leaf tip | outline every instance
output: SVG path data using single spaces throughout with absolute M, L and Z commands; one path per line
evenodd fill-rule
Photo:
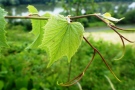
M 60 85 L 64 83 L 59 83 L 59 81 L 57 81 L 57 85 Z
M 28 5 L 26 8 L 34 7 L 32 5 Z
M 48 68 L 55 62 L 51 60 L 50 61 L 47 66 L 47 68 Z

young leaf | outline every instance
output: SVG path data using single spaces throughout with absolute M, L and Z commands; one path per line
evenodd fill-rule
M 5 34 L 6 33 L 4 29 L 6 24 L 7 24 L 4 17 L 7 13 L 8 12 L 3 11 L 5 10 L 0 7 L 0 47 L 4 47 L 2 46 L 7 47 L 8 47 Z
M 83 36 L 84 27 L 83 27 L 81 23 L 77 22 L 73 22 L 69 23 L 65 17 L 61 15 L 57 15 L 59 16 L 51 16 L 51 17 L 48 22 L 45 26 L 45 31 L 43 40 L 41 45 L 39 46 L 42 48 L 46 49 L 47 52 L 49 56 L 50 60 L 49 65 L 48 63 L 48 67 L 52 65 L 53 63 L 59 59 L 64 56 L 67 56 L 68 60 L 69 63 L 72 56 L 73 56 L 79 47 L 79 46 L 81 43 Z
M 28 48 L 34 48 L 38 47 L 41 43 L 43 36 L 44 31 L 43 33 L 43 27 L 46 23 L 48 20 L 35 20 L 33 19 L 31 20 L 32 24 L 32 29 L 31 33 L 33 33 L 36 37 L 34 41 L 32 43 Z M 35 15 L 36 12 L 38 15 L 38 13 L 37 9 L 33 6 L 30 5 L 27 7 L 30 13 Z M 50 15 L 51 14 L 47 13 L 42 16 L 40 17 L 50 17 Z
M 110 13 L 106 13 L 102 15 L 101 16 L 106 19 L 111 21 L 118 22 L 124 19 L 124 17 L 119 19 L 112 17 Z

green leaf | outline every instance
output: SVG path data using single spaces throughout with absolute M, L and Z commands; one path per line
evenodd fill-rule
M 31 19 L 32 25 L 32 29 L 31 33 L 33 33 L 34 34 L 36 38 L 35 39 L 32 43 L 28 48 L 34 48 L 38 47 L 41 43 L 43 36 L 43 32 L 44 34 L 43 29 L 44 31 L 43 27 L 46 23 L 48 20 L 37 20 Z M 36 16 L 38 16 L 38 13 L 37 9 L 33 6 L 30 5 L 27 7 L 32 16 L 33 13 L 33 15 L 37 14 Z M 42 16 L 40 17 L 50 17 L 50 15 L 51 14 L 47 13 Z
M 8 47 L 5 34 L 6 33 L 4 29 L 6 24 L 7 24 L 4 17 L 7 13 L 8 12 L 3 11 L 5 10 L 0 7 L 0 47 L 4 47 L 2 46 L 7 47 Z
M 73 56 L 79 47 L 79 46 L 81 43 L 83 36 L 84 27 L 83 27 L 81 23 L 77 22 L 74 22 L 68 23 L 67 19 L 63 16 L 59 15 L 57 16 L 52 16 L 49 20 L 47 24 L 46 24 L 44 28 L 45 28 L 44 37 L 41 45 L 39 46 L 42 48 L 46 49 L 47 52 L 49 56 L 50 60 L 49 65 L 48 63 L 48 67 L 52 65 L 54 62 L 58 60 L 64 56 L 67 56 L 68 60 L 69 63 L 72 56 Z
M 35 34 L 35 35 L 40 33 L 40 31 L 38 29 L 37 25 L 37 21 L 40 21 L 38 20 L 33 20 L 35 19 L 31 20 L 32 24 L 32 26 L 33 28 L 31 33 Z M 28 7 L 27 7 L 29 11 L 30 14 L 34 14 L 37 13 L 38 15 L 38 13 L 37 9 L 33 6 L 32 5 L 28 5 Z M 38 24 L 39 24 L 39 23 L 38 22 Z
M 124 19 L 124 17 L 119 19 L 112 17 L 110 13 L 106 13 L 102 15 L 101 16 L 106 19 L 111 21 L 118 22 Z

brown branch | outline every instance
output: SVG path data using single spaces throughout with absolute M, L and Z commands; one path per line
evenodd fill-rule
M 60 83 L 59 85 L 64 86 L 70 86 L 75 84 L 80 80 L 81 80 L 84 74 L 91 64 L 94 59 L 94 58 L 97 52 L 107 67 L 113 75 L 118 81 L 120 81 L 118 77 L 117 79 L 117 77 L 114 73 L 111 68 L 106 61 L 99 51 L 83 36 L 83 38 L 87 43 L 91 48 L 92 46 L 92 48 L 94 51 L 93 55 L 91 59 L 85 68 L 82 72 L 82 73 L 77 76 L 71 80 L 63 84 L 64 83 Z
M 45 20 L 50 19 L 47 17 L 43 17 L 31 16 L 5 16 L 6 19 L 32 19 Z
M 48 17 L 44 17 L 34 16 L 5 16 L 6 19 L 32 19 L 45 20 L 50 19 Z M 70 19 L 75 19 L 84 18 L 92 16 L 95 16 L 97 14 L 86 14 L 88 15 L 83 15 L 70 17 Z
M 85 68 L 82 72 L 83 73 L 81 73 L 77 76 L 71 80 L 63 84 L 64 83 L 62 83 L 58 85 L 65 86 L 70 86 L 77 83 L 80 79 L 81 80 L 84 74 L 89 67 L 93 61 L 96 54 L 96 47 L 95 49 L 91 44 L 90 44 L 92 48 L 94 48 L 94 49 L 93 55 L 91 59 Z M 86 38 L 84 37 L 83 38 L 87 40 L 85 40 L 88 44 L 89 43 Z
M 86 42 L 97 52 L 107 67 L 116 79 L 121 82 L 119 79 L 118 77 L 117 79 L 117 77 L 114 73 L 111 68 L 106 61 L 102 55 L 90 42 L 84 37 L 83 37 Z

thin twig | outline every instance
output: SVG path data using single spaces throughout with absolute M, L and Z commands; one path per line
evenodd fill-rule
M 86 14 L 88 15 L 83 15 L 70 17 L 71 19 L 75 19 L 84 18 L 92 16 L 95 16 L 97 14 Z
M 85 68 L 82 72 L 82 73 L 77 76 L 71 80 L 63 84 L 64 83 L 62 83 L 58 85 L 65 86 L 70 86 L 77 83 L 83 76 L 86 71 L 89 67 L 94 59 L 96 52 L 96 48 L 94 48 L 90 43 L 91 46 L 94 50 L 93 55 L 91 59 Z M 88 43 L 87 39 L 84 37 L 82 38 L 86 39 L 87 44 Z
M 119 36 L 120 37 L 131 43 L 134 43 L 134 41 L 132 41 L 126 38 L 117 31 L 112 27 L 109 25 L 110 28 L 116 32 Z
M 5 16 L 6 19 L 32 19 L 45 20 L 50 19 L 48 17 L 44 17 L 32 16 Z M 70 19 L 75 19 L 84 18 L 92 16 L 95 16 L 95 14 L 86 14 L 88 15 L 83 15 L 70 17 Z
M 50 19 L 47 17 L 43 17 L 31 16 L 5 16 L 6 19 L 32 19 L 45 20 Z
M 83 36 L 83 38 L 87 43 L 91 48 L 92 46 L 93 51 L 94 49 L 93 55 L 90 61 L 83 71 L 82 72 L 82 73 L 77 76 L 73 79 L 63 84 L 64 83 L 60 83 L 59 85 L 64 86 L 70 86 L 77 83 L 80 79 L 81 80 L 84 74 L 91 64 L 94 59 L 94 58 L 97 52 L 107 67 L 113 75 L 118 81 L 120 81 L 118 77 L 117 79 L 117 77 L 114 73 L 111 68 L 106 61 L 99 51 Z
M 118 27 L 117 27 L 113 25 L 109 25 L 112 27 L 118 29 L 116 30 L 126 31 L 135 32 L 135 30 L 131 29 L 125 29 Z
M 121 82 L 121 81 L 115 74 L 112 70 L 111 68 L 106 61 L 102 55 L 90 42 L 84 37 L 83 36 L 84 39 L 87 43 L 88 44 L 95 50 L 96 50 L 97 54 L 98 53 L 102 60 L 110 71 L 117 80 Z

